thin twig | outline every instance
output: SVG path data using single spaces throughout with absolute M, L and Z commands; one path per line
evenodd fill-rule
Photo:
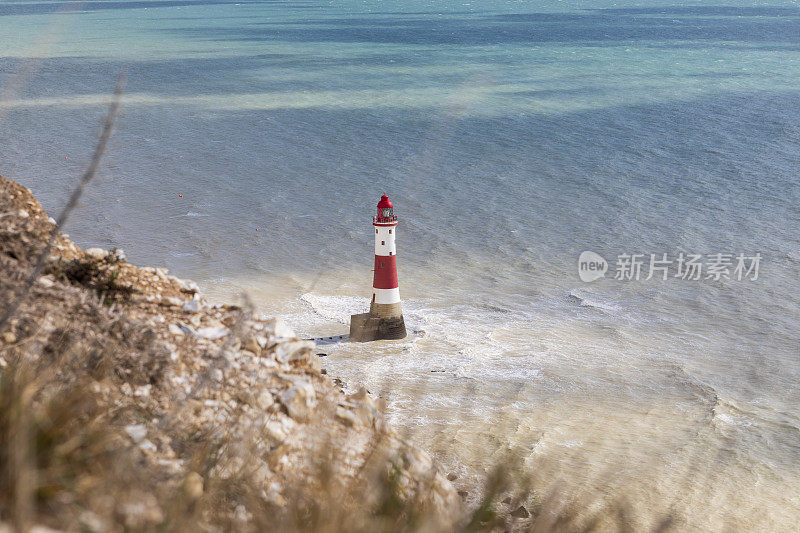
M 32 272 L 22 289 L 15 297 L 0 320 L 0 332 L 15 314 L 19 307 L 28 295 L 33 285 L 41 272 L 58 237 L 59 231 L 77 205 L 86 187 L 95 176 L 101 160 L 106 150 L 108 141 L 112 133 L 115 120 L 118 113 L 126 75 L 120 74 L 108 112 L 104 119 L 101 133 L 90 163 L 72 194 L 68 202 L 61 212 L 51 233 L 46 246 L 40 254 Z

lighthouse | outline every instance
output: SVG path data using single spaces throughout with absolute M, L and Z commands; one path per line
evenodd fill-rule
M 402 312 L 397 271 L 397 259 L 395 242 L 398 220 L 392 203 L 387 195 L 383 195 L 377 206 L 377 214 L 373 218 L 375 250 L 373 285 L 369 313 L 351 315 L 350 332 L 350 340 L 362 342 L 385 339 L 400 339 L 406 337 L 406 332 Z

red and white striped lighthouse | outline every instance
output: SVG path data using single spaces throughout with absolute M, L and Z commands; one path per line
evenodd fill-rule
M 373 218 L 375 245 L 375 257 L 372 296 L 369 313 L 351 315 L 350 340 L 365 341 L 383 339 L 398 339 L 406 337 L 406 332 L 402 312 L 398 281 L 395 240 L 398 221 L 392 204 L 387 195 L 383 195 L 377 206 L 377 214 Z
M 387 195 L 383 195 L 377 206 L 377 216 L 373 217 L 373 225 L 375 229 L 375 253 L 373 290 L 370 313 L 376 316 L 402 316 L 397 271 L 395 238 L 396 236 L 397 218 L 394 214 L 393 205 Z

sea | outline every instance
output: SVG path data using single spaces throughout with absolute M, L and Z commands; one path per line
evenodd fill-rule
M 241 301 L 244 293 L 262 313 L 281 316 L 302 338 L 347 334 L 350 315 L 368 310 L 373 268 L 373 215 L 380 194 L 389 194 L 399 218 L 397 249 L 400 290 L 408 337 L 400 341 L 318 343 L 324 369 L 350 392 L 363 387 L 384 399 L 393 426 L 435 456 L 474 502 L 486 473 L 512 463 L 527 473 L 536 496 L 584 506 L 624 505 L 638 530 L 646 530 L 670 515 L 683 531 L 796 531 L 800 520 L 800 8 L 796 1 L 529 0 L 4 0 L 0 7 L 0 173 L 29 187 L 55 217 L 88 163 L 117 77 L 127 75 L 121 115 L 99 172 L 64 229 L 79 245 L 124 248 L 130 263 L 165 267 L 179 277 L 195 279 L 214 301 Z

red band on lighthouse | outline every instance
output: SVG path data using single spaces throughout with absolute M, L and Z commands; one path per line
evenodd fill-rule
M 389 256 L 379 256 L 375 255 L 375 262 L 373 288 L 380 289 L 389 289 L 398 288 L 398 280 L 395 255 Z

